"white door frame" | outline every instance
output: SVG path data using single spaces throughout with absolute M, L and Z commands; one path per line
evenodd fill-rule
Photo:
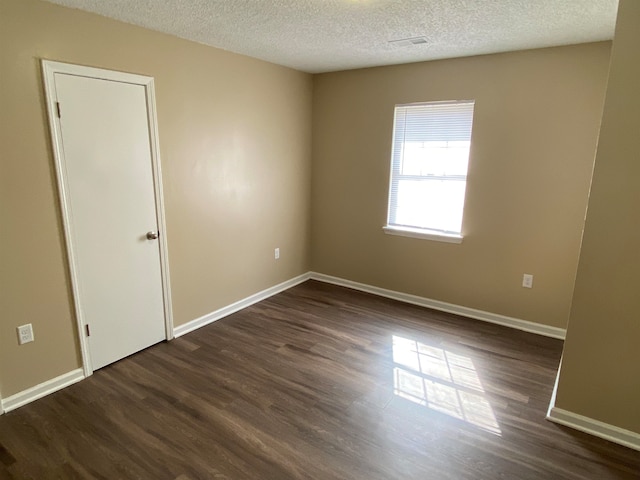
M 76 319 L 81 349 L 84 376 L 93 374 L 90 351 L 84 326 L 86 323 L 79 299 L 79 288 L 76 250 L 70 231 L 72 213 L 68 186 L 64 166 L 64 151 L 57 107 L 57 95 L 54 74 L 59 73 L 144 86 L 146 98 L 149 129 L 157 222 L 160 233 L 159 244 L 164 310 L 165 332 L 167 341 L 174 337 L 169 273 L 168 250 L 161 175 L 161 168 L 153 77 L 57 62 L 42 59 L 43 79 L 57 179 L 58 190 L 66 243 Z

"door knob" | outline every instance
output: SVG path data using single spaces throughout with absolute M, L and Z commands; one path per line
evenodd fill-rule
M 159 238 L 159 231 L 149 231 L 148 233 L 147 231 L 146 238 L 149 240 L 154 240 Z

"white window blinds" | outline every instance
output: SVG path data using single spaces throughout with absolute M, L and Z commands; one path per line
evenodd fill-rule
M 388 217 L 387 222 L 389 227 L 420 229 L 438 233 L 460 235 L 461 229 L 474 107 L 474 101 L 454 101 L 403 105 L 396 106 L 395 110 Z

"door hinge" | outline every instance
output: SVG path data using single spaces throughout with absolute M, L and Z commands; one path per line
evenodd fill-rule
M 90 329 L 89 324 L 86 324 L 85 326 L 86 336 L 89 337 L 90 335 Z
M 56 110 L 58 118 L 61 118 L 61 114 L 60 103 L 58 102 L 56 102 Z

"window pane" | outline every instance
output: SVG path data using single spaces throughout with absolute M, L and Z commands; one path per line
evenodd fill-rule
M 425 176 L 429 175 L 442 176 L 458 175 L 465 176 L 467 171 L 470 145 L 470 141 L 460 141 L 450 142 L 445 141 L 441 142 L 406 142 L 400 147 L 403 149 L 402 154 L 401 175 L 418 175 Z
M 426 228 L 451 232 L 460 232 L 462 221 L 463 209 L 466 181 L 438 180 L 403 180 L 398 180 L 397 205 L 396 215 L 394 224 L 399 225 Z

